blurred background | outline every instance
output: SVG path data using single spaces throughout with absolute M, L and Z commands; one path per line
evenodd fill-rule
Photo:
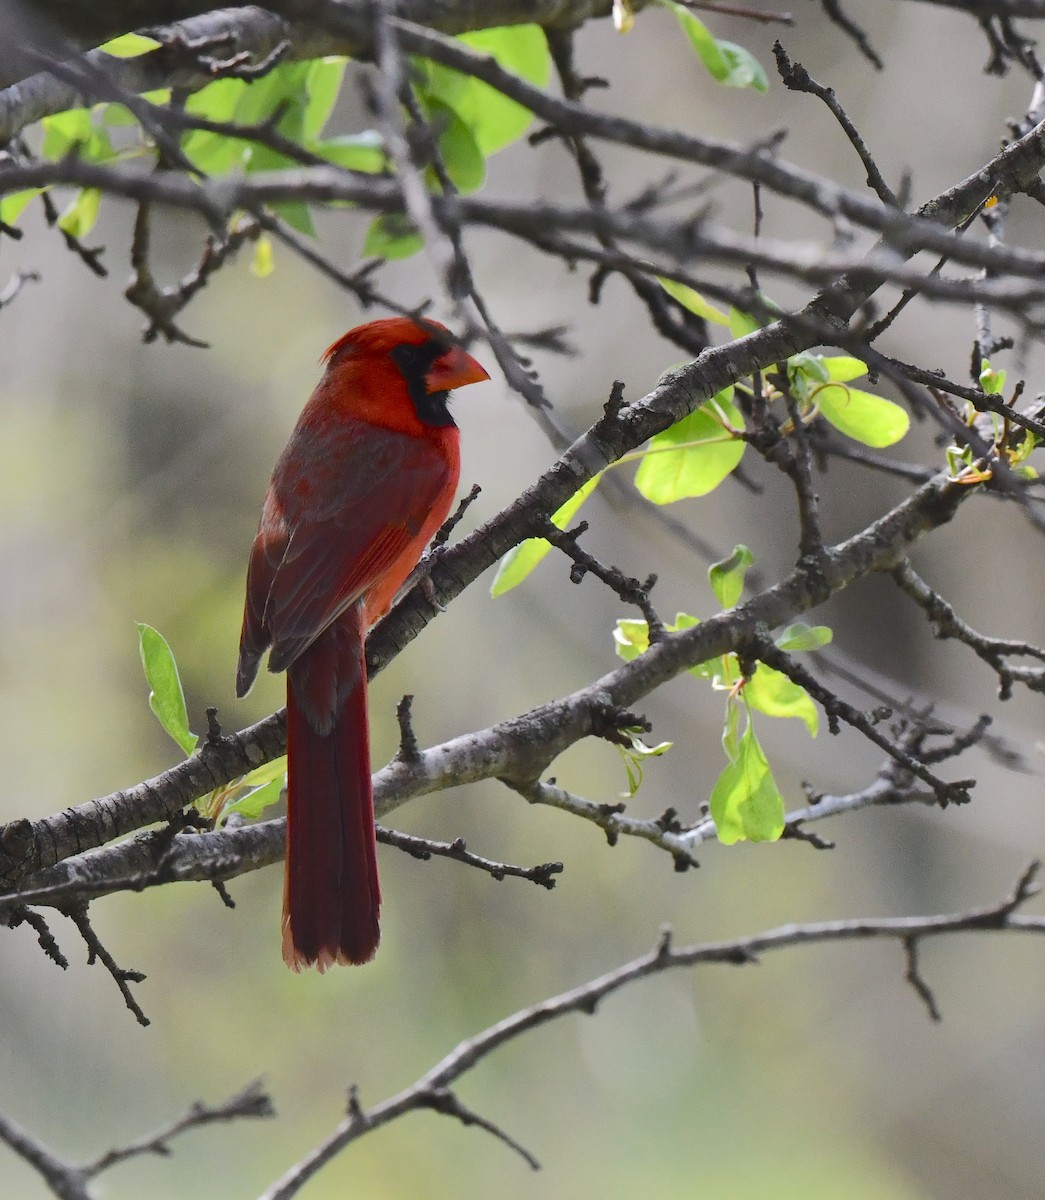
M 140 1029 L 65 919 L 51 925 L 73 965 L 59 974 L 25 926 L 0 938 L 0 1109 L 69 1161 L 92 1159 L 175 1118 L 197 1099 L 216 1104 L 261 1075 L 280 1119 L 204 1129 L 177 1142 L 170 1160 L 138 1159 L 107 1174 L 99 1195 L 209 1200 L 255 1196 L 339 1122 L 351 1082 L 368 1106 L 412 1082 L 458 1042 L 523 1006 L 575 985 L 646 951 L 669 922 L 679 943 L 730 938 L 791 921 L 957 910 L 1000 898 L 1045 842 L 1039 770 L 1041 698 L 996 703 L 992 676 L 964 649 L 933 641 L 920 614 L 885 581 L 871 579 L 815 617 L 836 628 L 836 647 L 960 719 L 988 710 L 1036 769 L 1013 775 L 979 754 L 950 773 L 979 777 L 972 804 L 960 810 L 872 811 L 817 827 L 839 843 L 829 854 L 800 843 L 703 849 L 703 869 L 677 875 L 666 855 L 628 839 L 610 850 L 596 828 L 526 803 L 495 783 L 424 798 L 393 814 L 396 828 L 467 843 L 480 854 L 527 864 L 561 858 L 567 867 L 554 891 L 381 849 L 385 938 L 368 968 L 293 977 L 279 959 L 280 869 L 233 881 L 234 912 L 205 885 L 180 885 L 96 903 L 94 926 L 121 965 L 147 973 L 136 994 L 153 1024 Z M 523 1200 L 612 1196 L 914 1200 L 1021 1200 L 1043 1194 L 1045 1097 L 1045 947 L 1027 938 L 970 935 L 923 947 L 922 965 L 946 1017 L 936 1026 L 903 978 L 903 954 L 894 944 L 788 950 L 748 969 L 716 967 L 647 981 L 605 1002 L 596 1018 L 568 1018 L 507 1046 L 460 1082 L 460 1097 L 529 1147 L 545 1168 L 535 1175 L 493 1138 L 433 1115 L 411 1116 L 352 1148 L 311 1183 L 305 1195 Z M 372 315 L 279 248 L 272 277 L 255 279 L 247 257 L 217 275 L 181 319 L 210 349 L 140 344 L 140 316 L 121 299 L 133 210 L 108 199 L 90 243 L 105 243 L 109 279 L 96 280 L 32 211 L 21 243 L 0 239 L 0 281 L 19 268 L 41 274 L 0 317 L 0 630 L 1 820 L 43 816 L 158 773 L 178 757 L 149 712 L 133 622 L 148 621 L 168 637 L 180 665 L 195 729 L 213 703 L 225 727 L 242 728 L 282 704 L 282 679 L 267 677 L 240 703 L 232 687 L 245 563 L 268 475 L 334 337 Z M 978 169 L 1029 102 L 1028 79 L 982 75 L 988 47 L 973 22 L 936 6 L 869 0 L 853 7 L 887 66 L 877 74 L 816 6 L 796 0 L 794 29 L 707 15 L 715 34 L 747 45 L 770 70 L 775 37 L 845 104 L 893 186 L 907 170 L 918 203 Z M 576 588 L 554 555 L 521 587 L 495 602 L 481 579 L 419 638 L 372 687 L 374 765 L 395 752 L 395 702 L 413 691 L 416 730 L 426 745 L 491 723 L 583 685 L 615 666 L 611 630 L 623 608 L 591 578 Z M 860 188 L 861 166 L 823 106 L 772 81 L 769 96 L 720 88 L 703 72 L 670 14 L 649 10 L 626 38 L 595 22 L 578 36 L 579 69 L 614 81 L 591 104 L 743 143 L 786 127 L 785 158 Z M 586 304 L 587 280 L 494 235 L 467 236 L 480 288 L 508 332 L 566 322 L 580 355 L 536 361 L 561 420 L 580 431 L 596 416 L 616 378 L 637 398 L 681 355 L 656 336 L 622 280 L 611 280 L 599 309 Z M 980 629 L 1043 643 L 1041 544 L 1013 507 L 984 499 L 917 551 L 914 565 Z M 457 396 L 466 486 L 482 485 L 467 522 L 490 518 L 555 458 L 524 406 L 498 380 Z M 645 710 L 672 752 L 651 764 L 629 812 L 652 817 L 671 805 L 693 820 L 720 769 L 721 699 L 687 676 L 651 699 Z M 656 570 L 659 611 L 714 612 L 704 561 L 665 534 L 639 501 L 613 504 L 589 501 L 586 548 L 639 577 Z M 795 554 L 794 506 L 783 478 L 754 469 L 761 495 L 734 483 L 671 510 L 723 552 L 745 541 L 768 579 L 787 569 Z M 852 732 L 811 742 L 797 722 L 760 721 L 759 732 L 791 807 L 803 805 L 802 780 L 823 791 L 851 791 L 869 782 L 881 757 Z M 975 327 L 967 310 L 911 305 L 882 348 L 964 381 Z M 493 195 L 578 198 L 576 172 L 561 147 L 519 145 L 494 159 L 487 188 Z M 897 482 L 833 467 L 821 486 L 830 540 L 855 532 L 905 493 Z M 565 787 L 613 803 L 627 783 L 614 748 L 594 743 L 571 750 L 553 771 Z M 194 266 L 205 231 L 192 217 L 158 221 L 156 265 L 171 281 Z M 631 197 L 665 168 L 638 153 L 601 147 L 615 200 Z M 343 212 L 319 221 L 324 251 L 347 268 L 358 259 L 366 220 Z M 439 292 L 422 255 L 383 271 L 382 287 L 408 305 Z M 766 195 L 766 236 L 824 238 L 824 229 L 793 204 Z M 0 1196 L 25 1200 L 50 1195 L 29 1168 L 0 1149 Z M 723 182 L 711 191 L 718 220 L 750 231 L 750 190 Z M 1010 214 L 1010 240 L 1040 247 L 1040 211 L 1026 201 Z M 995 359 L 1040 391 L 1041 347 Z M 924 426 L 896 449 L 901 458 L 940 460 Z M 360 129 L 351 85 L 332 133 Z M 766 290 L 788 307 L 807 293 L 764 277 Z

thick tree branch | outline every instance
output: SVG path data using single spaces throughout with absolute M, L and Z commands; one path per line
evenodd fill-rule
M 736 607 L 683 632 L 665 635 L 646 652 L 575 693 L 513 719 L 406 758 L 397 757 L 375 776 L 375 808 L 381 816 L 412 798 L 456 785 L 497 777 L 526 794 L 556 757 L 578 740 L 599 733 L 606 710 L 628 710 L 661 685 L 695 665 L 749 644 L 758 633 L 784 624 L 870 572 L 892 569 L 917 539 L 948 521 L 974 490 L 939 475 L 858 535 L 825 551 L 816 565 L 801 563 L 789 576 Z M 246 829 L 168 839 L 158 861 L 150 833 L 117 848 L 119 861 L 81 852 L 152 821 L 165 819 L 205 792 L 228 783 L 254 765 L 285 752 L 285 732 L 282 711 L 246 730 L 203 747 L 198 755 L 134 789 L 67 810 L 42 822 L 17 821 L 0 829 L 0 865 L 9 887 L 27 886 L 0 899 L 0 912 L 28 903 L 43 904 L 124 888 L 191 878 L 226 879 L 277 860 L 282 854 L 282 822 L 268 822 Z M 430 576 L 437 596 L 446 599 L 464 586 L 458 567 L 481 571 L 473 555 L 485 554 L 496 532 L 512 527 L 504 514 L 440 557 Z M 376 672 L 401 648 L 391 640 L 413 634 L 403 622 L 417 604 L 430 612 L 429 602 L 416 587 L 370 637 L 367 657 Z M 80 855 L 37 878 L 30 877 L 73 855 Z M 100 860 L 105 863 L 100 882 L 93 873 Z

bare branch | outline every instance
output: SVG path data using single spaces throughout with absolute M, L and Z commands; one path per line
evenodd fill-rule
M 675 948 L 667 931 L 652 951 L 589 982 L 521 1010 L 461 1043 L 409 1088 L 367 1110 L 353 1102 L 347 1117 L 330 1135 L 263 1194 L 260 1200 L 290 1200 L 327 1163 L 359 1138 L 408 1113 L 433 1107 L 440 1111 L 439 1098 L 461 1077 L 506 1043 L 573 1012 L 593 1016 L 604 999 L 636 981 L 674 969 L 713 964 L 745 965 L 757 962 L 766 953 L 801 945 L 884 939 L 901 943 L 908 956 L 908 977 L 924 1000 L 929 989 L 918 974 L 910 948 L 923 939 L 973 931 L 1005 931 L 1045 934 L 1045 917 L 1018 915 L 1017 911 L 1034 893 L 1039 864 L 1033 863 L 1024 873 L 1013 892 L 999 903 L 958 913 L 932 916 L 846 920 L 788 925 L 736 940 Z M 447 1106 L 452 1115 L 458 1115 L 454 1105 Z

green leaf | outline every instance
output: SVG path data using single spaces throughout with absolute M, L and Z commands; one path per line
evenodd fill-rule
M 258 819 L 265 810 L 278 802 L 282 793 L 284 783 L 280 780 L 274 780 L 266 785 L 253 789 L 236 800 L 223 805 L 220 816 L 221 823 L 227 822 L 228 817 L 235 813 L 248 820 Z
M 299 144 L 307 140 L 312 99 L 312 86 L 316 86 L 317 104 L 311 115 L 311 125 L 318 133 L 329 112 L 331 87 L 340 86 L 341 71 L 336 63 L 328 64 L 304 63 L 282 63 L 263 78 L 251 83 L 238 99 L 234 118 L 242 124 L 251 125 L 262 123 L 280 112 L 276 128 L 282 135 Z M 279 170 L 297 165 L 292 160 L 266 146 L 248 145 L 241 158 L 248 172 Z M 316 233 L 309 205 L 299 201 L 285 201 L 273 204 L 273 208 L 294 230 L 315 238 Z
M 83 188 L 59 217 L 58 224 L 61 229 L 72 237 L 82 239 L 88 235 L 95 224 L 99 213 L 101 193 L 97 188 Z
M 13 225 L 27 206 L 35 197 L 43 192 L 44 188 L 31 188 L 9 194 L 0 199 L 0 221 L 8 225 Z
M 830 381 L 829 370 L 824 356 L 808 351 L 802 351 L 790 357 L 787 362 L 787 372 L 789 383 L 798 399 L 804 402 L 810 402 L 814 390 L 822 384 Z
M 305 84 L 308 97 L 302 121 L 302 130 L 305 140 L 315 140 L 319 137 L 334 108 L 341 88 L 347 60 L 340 57 L 327 57 L 312 61 L 306 73 Z
M 233 119 L 239 102 L 248 89 L 248 83 L 243 80 L 230 78 L 216 80 L 188 96 L 185 102 L 186 112 L 215 121 L 228 122 Z
M 708 571 L 709 582 L 722 608 L 732 608 L 740 598 L 746 574 L 753 562 L 753 554 L 747 546 L 738 543 L 728 558 L 712 564 Z
M 369 226 L 364 242 L 363 255 L 393 260 L 407 258 L 418 252 L 424 245 L 423 237 L 404 214 L 385 214 L 374 219 Z
M 470 131 L 481 156 L 488 156 L 515 141 L 528 129 L 533 119 L 532 112 L 480 81 L 422 58 L 412 62 L 421 80 L 421 91 L 425 99 L 438 100 L 452 107 Z M 464 34 L 458 39 L 478 52 L 492 55 L 502 68 L 541 88 L 547 85 L 550 72 L 550 59 L 543 31 L 537 24 L 492 28 Z
M 738 339 L 761 329 L 761 323 L 752 316 L 731 305 L 729 317 L 729 325 L 731 334 L 734 339 Z
M 690 671 L 702 678 L 709 679 L 716 691 L 732 691 L 742 678 L 738 657 L 733 651 L 706 661 Z
M 530 538 L 515 547 L 502 558 L 491 587 L 491 596 L 495 598 L 514 588 L 528 576 L 551 549 L 551 544 L 543 538 Z M 587 497 L 593 492 L 601 477 L 601 472 L 586 483 L 552 515 L 551 520 L 560 529 L 565 528 L 576 514 Z
M 238 781 L 236 790 L 247 788 L 247 792 L 233 801 L 223 804 L 219 818 L 222 823 L 234 812 L 246 819 L 256 819 L 269 807 L 275 804 L 279 799 L 286 781 L 287 759 L 285 755 L 256 768 Z
M 128 33 L 110 40 L 98 47 L 103 52 L 117 58 L 130 58 L 139 56 L 160 47 L 161 43 L 149 37 L 135 33 Z
M 151 689 L 149 700 L 150 707 L 164 729 L 187 755 L 191 754 L 199 739 L 189 728 L 185 699 L 175 659 L 167 642 L 159 632 L 147 624 L 137 623 L 141 659 L 147 681 Z
M 766 758 L 750 722 L 737 747 L 736 756 L 723 771 L 715 785 L 710 798 L 711 815 L 715 822 L 719 841 L 729 846 L 741 840 L 772 841 L 779 839 L 784 827 L 785 807 Z
M 240 124 L 255 125 L 273 116 L 278 109 L 283 110 L 276 128 L 287 134 L 290 126 L 295 126 L 299 135 L 304 135 L 304 116 L 309 100 L 309 77 L 312 64 L 308 62 L 283 62 L 262 78 L 250 82 L 240 95 L 235 110 L 235 120 Z
M 802 622 L 795 622 L 781 631 L 774 640 L 775 646 L 786 652 L 810 651 L 830 643 L 833 639 L 833 631 L 828 626 L 810 626 Z
M 717 41 L 703 22 L 682 5 L 670 0 L 661 0 L 662 5 L 672 11 L 686 35 L 698 57 L 712 77 L 720 82 L 724 82 L 729 74 L 729 64 Z
M 696 290 L 686 285 L 665 277 L 657 276 L 658 281 L 664 290 L 686 309 L 701 318 L 719 325 L 728 326 L 730 320 L 728 316 L 709 302 Z
M 725 85 L 740 88 L 750 88 L 763 94 L 769 91 L 769 83 L 765 71 L 756 57 L 744 47 L 726 40 L 718 39 L 718 46 L 727 63 L 728 71 L 726 76 L 722 81 Z
M 613 632 L 616 654 L 626 661 L 631 661 L 649 648 L 648 623 L 637 618 L 617 619 Z M 723 674 L 723 660 L 721 656 L 686 669 L 698 679 L 720 681 Z M 667 632 L 679 632 L 694 627 L 700 623 L 698 618 L 679 612 L 674 623 L 664 625 Z M 735 664 L 735 655 L 725 657 Z M 738 677 L 738 671 L 729 685 Z
M 743 711 L 743 706 L 731 696 L 726 707 L 725 718 L 721 738 L 722 744 L 730 763 L 735 762 L 739 753 L 740 745 L 740 722 Z
M 63 158 L 74 151 L 85 162 L 107 162 L 116 156 L 107 129 L 95 123 L 92 111 L 86 108 L 71 108 L 43 119 L 44 139 L 41 149 L 45 158 L 56 159 Z M 99 109 L 104 120 L 105 113 L 114 105 L 101 105 Z
M 45 135 L 42 146 L 42 156 L 52 160 L 61 159 L 75 145 L 87 143 L 94 132 L 90 111 L 85 108 L 75 108 L 43 118 L 42 123 Z
M 340 166 L 353 170 L 369 173 L 379 173 L 386 169 L 387 159 L 381 134 L 374 129 L 355 134 L 340 135 L 310 143 L 308 148 L 313 152 Z
M 756 58 L 744 48 L 731 42 L 715 38 L 704 24 L 690 10 L 672 0 L 660 0 L 661 4 L 673 12 L 701 62 L 714 79 L 726 86 L 749 88 L 762 92 L 768 91 L 768 80 L 764 70 Z
M 743 418 L 732 402 L 733 388 L 728 387 L 679 422 L 653 438 L 641 461 L 635 479 L 636 488 L 653 503 L 666 504 L 685 498 L 702 496 L 711 492 L 736 468 L 744 453 L 745 441 L 729 432 L 729 428 L 743 430 Z
M 485 160 L 469 127 L 454 109 L 440 100 L 429 98 L 425 105 L 429 118 L 438 134 L 438 146 L 444 165 L 452 183 L 459 192 L 465 193 L 474 191 L 481 187 L 485 179 Z M 430 179 L 430 187 L 435 185 L 434 173 Z
M 268 234 L 263 234 L 256 239 L 253 259 L 250 272 L 258 278 L 267 278 L 274 271 L 274 257 L 272 240 Z
M 257 787 L 275 780 L 282 782 L 286 774 L 287 768 L 287 757 L 284 755 L 267 762 L 249 772 L 238 780 L 237 787 Z
M 182 150 L 198 169 L 209 175 L 220 175 L 229 171 L 234 163 L 242 163 L 247 151 L 246 144 L 222 134 L 196 130 L 186 134 L 182 140 Z M 223 79 L 214 82 L 188 97 L 185 105 L 187 113 L 218 122 L 232 122 L 237 106 L 248 86 L 245 80 Z
M 999 394 L 1003 391 L 1007 374 L 1005 370 L 995 371 L 991 366 L 988 360 L 984 359 L 981 364 L 981 368 L 979 376 L 979 384 L 985 394 Z
M 690 674 L 697 678 L 705 680 L 714 680 L 716 676 L 721 674 L 722 668 L 722 656 L 717 656 L 711 660 L 700 663 L 687 669 Z M 666 625 L 666 629 L 670 632 L 680 632 L 701 624 L 698 618 L 679 611 L 676 616 L 673 624 Z
M 820 361 L 826 374 L 826 380 L 838 383 L 844 383 L 860 377 L 867 373 L 867 365 L 860 359 L 848 356 L 835 356 L 831 357 L 822 357 Z
M 300 201 L 282 201 L 271 205 L 272 209 L 277 213 L 293 228 L 299 232 L 313 238 L 317 237 L 309 205 Z
M 649 634 L 647 621 L 637 619 L 618 619 L 613 630 L 616 654 L 626 661 L 631 661 L 647 650 L 649 646 Z
M 131 127 L 138 124 L 137 118 L 124 104 L 112 102 L 101 107 L 100 113 L 102 123 L 108 127 Z
M 833 383 L 820 387 L 815 393 L 815 401 L 822 416 L 843 434 L 871 447 L 881 448 L 893 445 L 904 437 L 911 423 L 907 412 L 897 404 L 878 396 L 840 384 Z
M 816 737 L 819 723 L 818 709 L 807 692 L 781 672 L 762 663 L 744 684 L 744 698 L 749 705 L 769 716 L 780 718 L 792 717 L 803 721 L 811 737 Z
M 628 790 L 620 794 L 625 798 L 633 797 L 641 785 L 643 777 L 645 760 L 652 757 L 659 757 L 672 747 L 673 743 L 666 741 L 653 746 L 647 745 L 640 736 L 641 730 L 624 730 L 620 731 L 629 737 L 628 746 L 618 745 L 628 778 Z

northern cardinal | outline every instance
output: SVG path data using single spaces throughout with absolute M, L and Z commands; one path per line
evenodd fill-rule
M 242 698 L 255 681 L 262 655 L 270 646 L 269 670 L 287 672 L 288 813 L 283 925 L 283 958 L 292 969 L 370 961 L 379 943 L 379 895 L 367 717 L 365 638 L 369 627 L 387 611 L 427 545 L 448 515 L 459 478 L 459 432 L 448 410 L 449 390 L 490 378 L 438 322 L 398 317 L 370 322 L 348 332 L 326 351 L 324 376 L 309 399 L 274 470 L 249 560 L 236 692 Z

